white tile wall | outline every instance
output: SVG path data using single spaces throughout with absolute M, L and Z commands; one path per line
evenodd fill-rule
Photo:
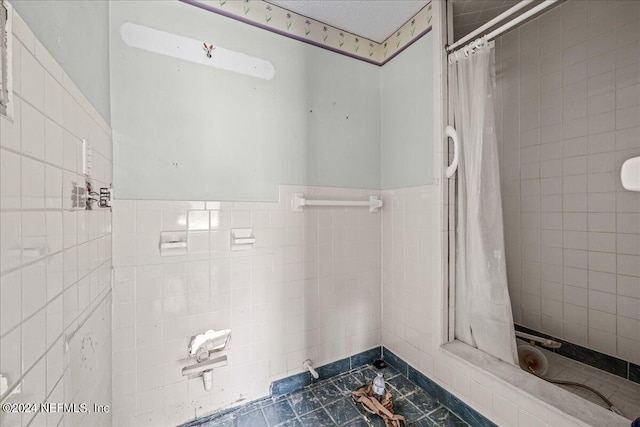
M 1 398 L 6 401 L 27 403 L 60 402 L 111 405 L 111 213 L 107 210 L 86 211 L 72 207 L 72 182 L 84 183 L 78 159 L 81 138 L 88 140 L 93 147 L 93 181 L 96 188 L 111 183 L 111 130 L 40 43 L 19 16 L 13 13 L 13 68 L 15 105 L 13 121 L 0 117 L 0 328 L 0 373 L 17 392 Z M 1 412 L 0 422 L 2 426 L 53 425 L 107 425 L 111 423 L 111 414 L 94 415 L 51 413 L 10 414 Z M 62 108 L 61 99 L 65 100 L 66 108 Z
M 361 208 L 306 208 L 303 213 L 292 212 L 289 208 L 293 192 L 302 192 L 309 198 L 365 199 L 380 192 L 333 188 L 281 186 L 280 203 L 177 202 L 117 200 L 114 207 L 114 262 L 113 385 L 114 425 L 175 425 L 247 399 L 254 399 L 267 395 L 272 381 L 301 371 L 302 362 L 309 357 L 317 366 L 381 345 L 381 215 Z M 190 381 L 181 376 L 181 367 L 185 365 L 189 336 L 211 329 L 232 328 L 232 338 L 228 352 L 229 366 L 215 370 L 212 392 L 204 391 L 201 377 Z M 189 254 L 175 257 L 160 257 L 159 250 L 160 231 L 187 230 Z M 255 249 L 230 252 L 230 231 L 231 227 L 253 227 L 256 239 Z
M 383 191 L 383 199 L 385 206 L 383 213 L 383 342 L 388 347 L 407 357 L 407 361 L 429 374 L 433 373 L 433 357 L 420 357 L 421 351 L 430 354 L 437 348 L 441 337 L 434 332 L 433 323 L 438 319 L 438 309 L 442 306 L 436 295 L 430 293 L 431 289 L 426 285 L 433 279 L 434 271 L 439 268 L 439 258 L 434 259 L 433 253 L 436 249 L 433 239 L 434 232 L 433 227 L 439 228 L 439 217 L 432 207 L 435 197 L 433 187 L 416 187 L 411 189 Z
M 625 159 L 640 154 L 640 54 L 640 3 L 631 1 L 568 1 L 496 41 L 497 89 L 502 106 L 498 118 L 501 146 L 503 206 L 506 228 L 507 266 L 515 320 L 521 324 L 640 364 L 640 339 L 621 336 L 619 326 L 640 315 L 639 294 L 626 295 L 639 281 L 640 195 L 624 191 L 619 181 L 619 169 Z

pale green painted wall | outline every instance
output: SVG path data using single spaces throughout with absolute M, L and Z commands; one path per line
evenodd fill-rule
M 278 184 L 294 184 L 387 189 L 432 183 L 432 38 L 429 33 L 383 67 L 377 67 L 279 36 L 178 2 L 42 1 L 12 0 L 12 5 L 104 118 L 111 123 L 111 102 L 113 106 L 115 185 L 119 198 L 275 200 Z M 122 43 L 117 29 L 127 20 L 186 36 L 211 40 L 225 47 L 270 60 L 277 70 L 273 81 L 263 81 L 128 48 Z
M 427 34 L 383 67 L 374 66 L 253 27 L 179 2 L 130 1 L 112 3 L 110 9 L 111 74 L 114 142 L 114 185 L 119 199 L 276 200 L 278 184 L 314 185 L 379 189 L 389 189 L 433 183 L 432 98 L 432 35 Z M 119 29 L 126 21 L 203 41 L 272 61 L 276 71 L 274 80 L 265 81 L 128 47 L 121 39 Z
M 382 67 L 380 83 L 381 101 L 381 139 L 382 189 L 398 188 L 429 184 L 433 183 L 433 108 L 432 33 L 428 33 L 395 58 Z
M 44 46 L 108 123 L 110 123 L 109 41 L 108 34 L 109 2 L 100 0 L 82 0 L 70 1 L 48 0 L 44 1 L 24 0 L 10 0 L 11 4 Z
M 380 185 L 380 112 L 379 67 L 320 49 L 178 2 L 112 2 L 110 10 L 111 82 L 112 91 L 114 150 L 114 184 L 116 197 L 126 199 L 264 200 L 277 200 L 278 184 L 315 185 L 379 189 Z M 128 47 L 121 39 L 119 29 L 127 21 L 187 37 L 214 43 L 219 46 L 272 61 L 276 75 L 270 82 Z

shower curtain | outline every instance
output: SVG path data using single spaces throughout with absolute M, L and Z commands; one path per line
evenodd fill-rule
M 456 271 L 455 290 L 455 337 L 462 341 L 511 364 L 517 364 L 517 353 L 513 320 L 507 284 L 497 139 L 495 132 L 493 91 L 495 79 L 494 49 L 485 42 L 477 51 L 449 65 L 450 99 L 453 104 L 455 125 L 460 143 L 457 197 Z

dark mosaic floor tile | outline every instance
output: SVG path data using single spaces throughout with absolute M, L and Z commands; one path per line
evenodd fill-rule
M 366 367 L 352 371 L 351 375 L 362 385 L 371 383 L 376 375 L 373 369 L 367 367 Z
M 333 421 L 329 415 L 324 409 L 321 408 L 300 417 L 303 426 L 307 427 L 331 427 L 336 425 Z
M 394 413 L 396 414 L 403 415 L 408 423 L 411 423 L 423 417 L 425 413 L 421 411 L 409 401 L 405 398 L 398 399 L 394 399 Z
M 302 426 L 301 422 L 297 419 L 291 419 L 280 425 L 277 427 L 302 427 Z
M 267 400 L 263 399 L 262 399 L 257 401 L 247 403 L 234 409 L 233 413 L 235 414 L 235 418 L 236 417 L 252 412 L 253 412 L 259 409 L 263 406 L 263 402 Z
M 439 402 L 433 397 L 427 394 L 420 390 L 419 390 L 414 393 L 407 395 L 406 398 L 424 413 L 429 413 L 441 406 Z
M 370 427 L 370 424 L 366 422 L 364 418 L 361 417 L 359 418 L 351 421 L 345 424 L 344 423 L 344 427 Z
M 288 396 L 288 400 L 291 406 L 297 415 L 302 415 L 312 411 L 321 407 L 321 403 L 315 395 L 311 390 L 305 390 L 298 392 L 294 393 Z
M 277 403 L 285 401 L 287 401 L 287 395 L 282 395 L 280 396 L 269 396 L 264 399 L 261 401 L 262 405 L 262 407 L 264 407 Z
M 438 425 L 432 420 L 427 416 L 426 416 L 422 418 L 413 423 L 412 426 L 419 427 L 438 427 Z
M 241 415 L 237 417 L 235 421 L 234 426 L 239 427 L 267 427 L 268 425 L 261 410 L 259 408 L 258 410 Z
M 285 422 L 296 418 L 296 415 L 291 406 L 287 400 L 284 400 L 277 403 L 271 405 L 265 406 L 262 409 L 267 421 L 270 426 L 275 426 Z
M 214 427 L 222 426 L 226 427 L 233 426 L 236 416 L 235 411 L 231 411 L 229 412 L 225 411 L 225 413 L 219 414 L 215 414 L 211 416 L 195 420 L 188 424 L 185 424 L 181 427 L 189 427 L 193 426 L 202 427 Z
M 429 413 L 429 417 L 436 422 L 438 426 L 447 427 L 468 427 L 468 424 L 460 419 L 446 408 L 442 408 L 437 410 L 430 414 Z
M 348 422 L 360 417 L 360 414 L 353 404 L 351 398 L 343 398 L 325 406 L 325 408 L 327 411 L 338 425 L 341 425 Z
M 213 420 L 213 421 L 206 422 L 202 424 L 197 424 L 198 427 L 234 427 L 234 421 L 232 420 L 221 421 L 217 420 Z
M 395 398 L 407 395 L 416 391 L 419 389 L 418 386 L 413 383 L 403 376 L 399 376 L 401 375 L 388 379 L 385 378 L 386 383 L 392 386 L 400 394 L 397 396 L 394 395 L 394 399 Z
M 313 386 L 313 391 L 316 396 L 322 405 L 326 405 L 339 399 L 343 395 L 340 391 L 333 383 L 329 382 L 324 382 L 314 387 Z
M 371 383 L 379 371 L 371 366 L 363 366 L 350 372 L 338 375 L 329 380 L 321 381 L 302 390 L 283 396 L 268 397 L 224 412 L 187 423 L 181 427 L 301 427 L 305 426 L 320 427 L 346 426 L 351 427 L 385 427 L 384 421 L 379 416 L 366 412 L 361 405 L 352 401 L 351 393 L 362 385 Z M 407 426 L 433 427 L 495 427 L 495 425 L 453 396 L 449 395 L 432 381 L 411 367 L 406 368 L 411 381 L 391 366 L 383 369 L 389 390 L 393 393 L 396 413 L 404 415 L 407 419 Z M 443 397 L 446 407 L 440 406 L 437 397 Z
M 339 389 L 342 395 L 349 395 L 363 384 L 356 378 L 349 374 L 349 375 L 342 376 L 337 378 L 332 381 L 335 386 Z
M 373 367 L 372 370 L 377 373 L 378 372 L 383 372 L 385 379 L 389 379 L 394 377 L 401 374 L 400 373 L 400 372 L 388 364 L 385 368 L 379 369 Z
M 370 426 L 375 427 L 385 427 L 385 424 L 381 417 L 380 417 L 376 414 L 372 414 L 366 411 L 360 403 L 354 403 L 356 408 L 361 415 L 365 417 L 368 421 Z

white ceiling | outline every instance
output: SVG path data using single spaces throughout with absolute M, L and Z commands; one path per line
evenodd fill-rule
M 268 0 L 268 2 L 297 13 L 377 42 L 382 42 L 393 33 L 426 5 L 429 0 L 296 0 Z

